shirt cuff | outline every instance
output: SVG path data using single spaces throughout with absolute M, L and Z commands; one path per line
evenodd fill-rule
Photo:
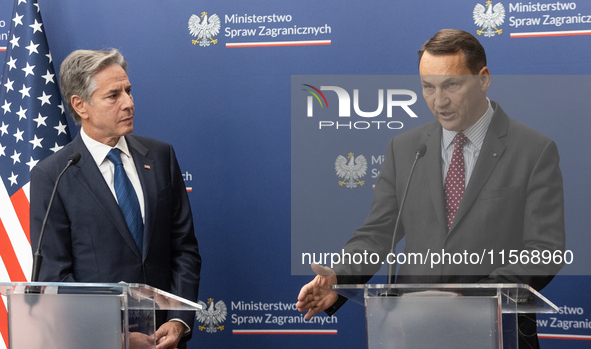
M 184 336 L 188 335 L 191 331 L 190 327 L 181 319 L 179 318 L 173 318 L 168 321 L 173 321 L 180 322 L 185 327 L 185 331 L 183 332 L 183 336 Z

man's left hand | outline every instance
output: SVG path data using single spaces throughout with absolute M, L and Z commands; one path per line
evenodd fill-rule
M 185 326 L 181 322 L 175 321 L 169 321 L 160 326 L 160 327 L 155 334 L 157 344 L 156 349 L 172 349 L 176 348 L 178 343 L 183 335 L 185 330 Z

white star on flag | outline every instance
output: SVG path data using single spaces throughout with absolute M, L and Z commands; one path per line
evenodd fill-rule
M 45 80 L 45 84 L 48 84 L 50 82 L 54 83 L 53 78 L 55 74 L 52 74 L 48 71 L 50 70 L 47 70 L 47 74 L 42 76 L 46 81 Z
M 38 54 L 37 47 L 39 46 L 38 44 L 34 44 L 33 41 L 31 41 L 29 46 L 26 46 L 26 49 L 29 50 L 29 54 L 30 56 L 33 52 Z
M 20 39 L 20 37 L 15 37 L 14 34 L 12 40 L 10 40 L 10 42 L 12 45 L 13 50 L 16 47 L 14 46 L 19 47 L 20 47 L 19 43 L 18 42 Z
M 34 139 L 28 142 L 32 144 L 33 144 L 33 150 L 37 147 L 41 147 L 42 149 L 41 140 L 42 142 L 43 138 L 38 139 L 37 135 L 34 135 Z
M 27 110 L 28 109 L 23 109 L 22 106 L 19 106 L 20 109 L 19 112 L 15 113 L 19 116 L 19 122 L 22 119 L 26 119 L 26 114 L 25 114 Z
M 3 120 L 2 123 L 2 127 L 1 125 L 0 130 L 2 133 L 0 136 L 3 136 L 4 134 L 8 134 L 8 126 L 10 125 L 5 124 Z
M 50 148 L 51 151 L 55 153 L 56 152 L 62 149 L 63 147 L 64 146 L 59 146 L 57 143 L 57 141 L 54 146 L 55 147 Z
M 35 160 L 31 157 L 30 156 L 30 161 L 25 164 L 28 166 L 29 166 L 29 170 L 30 170 L 37 164 L 39 160 Z
M 17 130 L 17 132 L 13 135 L 16 139 L 15 143 L 16 142 L 17 143 L 20 141 L 18 140 L 23 141 L 23 135 L 24 131 L 20 131 L 18 127 Z
M 25 96 L 30 97 L 29 90 L 30 90 L 30 86 L 28 89 L 23 83 L 23 88 L 20 90 L 18 91 L 22 94 L 22 98 L 23 100 Z
M 22 68 L 22 69 L 25 73 L 25 77 L 27 77 L 29 75 L 34 75 L 33 70 L 35 67 L 35 65 L 31 66 L 28 61 L 26 64 L 26 67 Z
M 62 133 L 66 133 L 66 129 L 67 125 L 62 125 L 62 123 L 63 122 L 59 121 L 59 125 L 54 127 L 54 128 L 58 130 L 58 136 Z
M 5 63 L 11 68 L 8 70 L 16 69 L 16 62 L 17 60 L 12 58 L 11 56 L 10 59 L 8 62 Z
M 44 117 L 39 113 L 37 118 L 32 121 L 38 122 L 37 123 L 37 127 L 38 129 L 41 125 L 46 126 L 45 119 L 46 121 L 47 117 Z
M 24 16 L 25 15 L 20 15 L 19 17 L 18 13 L 15 13 L 15 18 L 14 16 L 13 20 L 15 24 L 15 28 L 16 27 L 20 24 L 21 25 L 23 25 L 22 19 Z
M 8 103 L 7 100 L 5 100 L 4 105 L 3 104 L 2 109 L 4 109 L 4 114 L 8 113 L 6 112 L 11 112 L 11 111 L 10 107 L 12 103 Z
M 14 183 L 15 186 L 17 183 L 16 178 L 19 176 L 12 173 L 11 177 L 7 178 L 9 179 L 11 184 L 10 183 L 11 187 Z
M 21 153 L 17 153 L 16 149 L 15 151 L 14 149 L 14 153 L 11 157 L 13 160 L 14 161 L 13 164 L 16 164 L 18 161 L 20 164 L 20 157 Z
M 41 106 L 42 106 L 47 103 L 47 104 L 51 104 L 49 100 L 49 98 L 53 95 L 47 95 L 46 96 L 45 91 L 43 91 L 43 95 L 37 98 L 41 101 Z
M 10 81 L 10 79 L 7 79 L 6 83 L 4 84 L 7 90 L 6 92 L 9 92 L 10 90 L 14 90 L 13 86 L 12 86 L 14 82 L 15 81 Z
M 42 27 L 42 23 L 37 22 L 37 19 L 35 19 L 35 23 L 29 26 L 32 28 L 33 28 L 33 34 L 37 32 L 38 31 L 42 32 L 41 25 Z

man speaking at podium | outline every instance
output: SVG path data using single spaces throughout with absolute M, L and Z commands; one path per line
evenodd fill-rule
M 417 162 L 404 208 L 400 216 L 400 226 L 394 238 L 397 242 L 405 236 L 405 254 L 444 250 L 450 253 L 493 251 L 495 262 L 438 265 L 404 264 L 399 269 L 396 283 L 525 283 L 538 290 L 542 289 L 562 267 L 562 263 L 551 265 L 500 262 L 499 254 L 502 250 L 535 251 L 563 251 L 565 245 L 563 188 L 557 147 L 552 140 L 508 117 L 497 102 L 489 101 L 486 94 L 491 82 L 484 49 L 475 37 L 461 30 L 446 29 L 439 32 L 422 46 L 419 52 L 419 70 L 424 98 L 436 120 L 392 138 L 375 187 L 375 198 L 365 223 L 344 246 L 344 253 L 378 253 L 383 262 L 391 248 L 395 223 L 412 164 L 418 158 L 417 149 L 426 149 L 426 154 Z M 323 310 L 332 315 L 345 301 L 329 288 L 332 284 L 365 284 L 379 269 L 381 264 L 338 264 L 334 269 L 313 265 L 317 277 L 300 290 L 297 306 L 300 311 L 307 311 L 306 319 Z M 535 316 L 519 315 L 519 347 L 534 348 L 539 346 L 536 331 Z
M 146 284 L 172 293 L 192 301 L 197 301 L 201 261 L 195 236 L 191 209 L 181 173 L 172 146 L 153 139 L 129 135 L 133 131 L 134 107 L 126 62 L 118 50 L 107 51 L 78 50 L 70 54 L 60 66 L 60 87 L 70 114 L 81 127 L 79 135 L 61 150 L 36 165 L 31 172 L 31 240 L 35 251 L 48 203 L 57 177 L 73 154 L 80 153 L 81 159 L 65 172 L 57 188 L 41 246 L 44 259 L 39 272 L 39 281 L 110 283 L 123 282 Z M 192 312 L 168 312 L 167 318 L 158 320 L 160 326 L 155 334 L 158 349 L 176 348 L 181 338 L 185 341 L 190 338 L 194 317 Z

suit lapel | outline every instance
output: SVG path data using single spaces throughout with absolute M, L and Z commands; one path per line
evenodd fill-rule
M 81 160 L 73 168 L 74 175 L 92 196 L 95 200 L 97 205 L 103 210 L 120 233 L 125 241 L 138 257 L 140 257 L 140 252 L 132 237 L 123 215 L 113 195 L 90 153 L 84 144 L 79 134 L 72 143 L 78 151 L 82 154 Z
M 441 225 L 445 226 L 447 221 L 446 217 L 442 170 L 441 147 L 441 141 L 442 133 L 440 124 L 435 122 L 436 127 L 427 132 L 424 142 L 427 147 L 427 151 L 425 155 L 424 163 L 427 170 L 428 182 L 433 203 L 437 217 Z
M 509 118 L 496 102 L 491 102 L 495 110 L 476 163 L 465 192 L 451 227 L 450 232 L 454 229 L 471 207 L 481 192 L 491 175 L 496 165 L 505 151 L 505 145 L 501 140 L 507 133 Z
M 132 136 L 126 136 L 126 140 L 130 149 L 141 184 L 144 197 L 145 220 L 143 238 L 143 252 L 142 259 L 145 259 L 149 250 L 151 238 L 156 217 L 155 213 L 157 208 L 157 186 L 155 173 L 154 161 L 147 157 L 148 153 L 148 149 L 140 143 Z

